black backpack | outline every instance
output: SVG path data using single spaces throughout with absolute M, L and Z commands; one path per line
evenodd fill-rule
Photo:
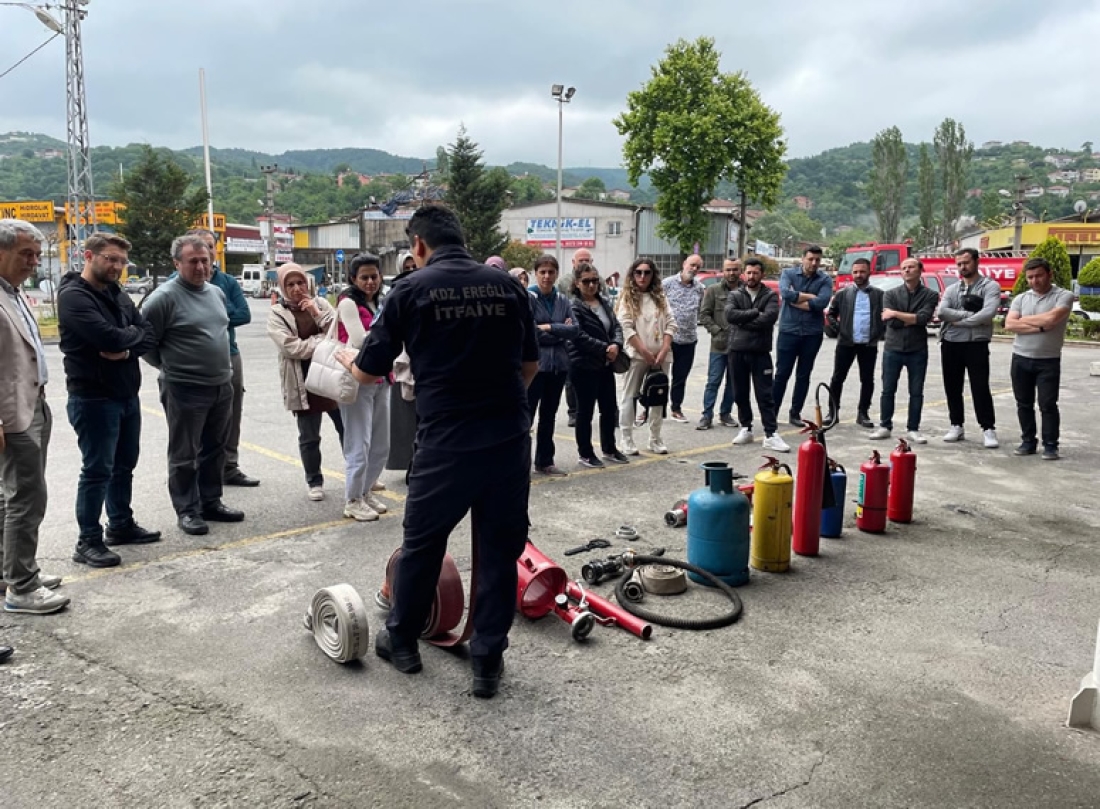
M 669 380 L 667 374 L 658 367 L 649 369 L 643 379 L 638 398 L 639 404 L 646 408 L 655 407 L 662 407 L 662 416 L 667 416 L 667 407 L 669 396 Z

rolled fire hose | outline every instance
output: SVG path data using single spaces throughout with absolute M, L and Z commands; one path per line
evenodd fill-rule
M 369 649 L 369 630 L 366 607 L 356 590 L 349 584 L 344 583 L 318 590 L 314 595 L 305 621 L 307 629 L 311 630 L 317 644 L 327 656 L 340 663 L 347 663 L 361 658 Z
M 683 570 L 667 564 L 649 564 L 638 567 L 638 577 L 646 592 L 656 595 L 673 595 L 682 593 L 687 590 L 687 577 Z
M 622 608 L 635 616 L 652 623 L 679 629 L 696 630 L 714 629 L 730 625 L 737 621 L 743 611 L 743 604 L 737 592 L 730 586 L 708 571 L 684 561 L 658 556 L 650 556 L 634 554 L 629 561 L 630 567 L 616 585 L 615 595 Z M 664 616 L 628 599 L 623 591 L 634 576 L 634 567 L 653 564 L 669 566 L 693 573 L 708 580 L 717 590 L 726 595 L 731 603 L 729 610 L 724 614 L 712 618 L 694 619 Z

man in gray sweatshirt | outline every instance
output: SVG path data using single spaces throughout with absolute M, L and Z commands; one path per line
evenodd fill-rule
M 222 504 L 222 477 L 233 402 L 232 373 L 229 350 L 228 317 L 223 291 L 207 282 L 213 260 L 201 235 L 184 235 L 173 240 L 172 255 L 178 274 L 156 290 L 143 307 L 143 314 L 154 331 L 156 346 L 143 357 L 160 371 L 160 394 L 168 425 L 168 488 L 181 530 L 194 536 L 208 533 L 207 521 L 243 521 L 245 513 Z

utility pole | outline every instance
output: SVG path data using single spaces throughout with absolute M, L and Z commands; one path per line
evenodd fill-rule
M 274 270 L 276 266 L 276 241 L 274 227 L 274 217 L 275 207 L 274 203 L 275 189 L 275 182 L 274 175 L 278 168 L 277 164 L 273 164 L 260 167 L 260 171 L 265 175 L 266 189 L 264 207 L 264 212 L 268 225 L 268 237 L 265 266 L 267 270 Z
M 1024 215 L 1024 198 L 1025 188 L 1024 184 L 1028 177 L 1022 174 L 1015 177 L 1016 181 L 1015 196 L 1013 201 L 1014 221 L 1013 249 L 1016 253 L 1021 250 L 1023 221 Z
M 739 257 L 747 255 L 747 248 L 746 244 L 747 236 L 747 225 L 746 221 L 747 211 L 747 196 L 744 191 L 740 191 L 739 209 L 738 218 L 738 251 Z
M 88 5 L 88 0 L 65 0 L 62 7 L 65 11 L 64 31 L 66 43 L 66 72 L 68 171 L 67 208 L 73 218 L 69 239 L 69 270 L 81 271 L 83 266 L 83 247 L 86 237 L 96 230 L 95 202 L 92 173 L 80 24 L 86 13 L 81 7 Z

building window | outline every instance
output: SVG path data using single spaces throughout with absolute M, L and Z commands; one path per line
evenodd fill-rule
M 615 220 L 608 222 L 607 233 L 608 236 L 621 236 L 622 234 L 621 221 Z

